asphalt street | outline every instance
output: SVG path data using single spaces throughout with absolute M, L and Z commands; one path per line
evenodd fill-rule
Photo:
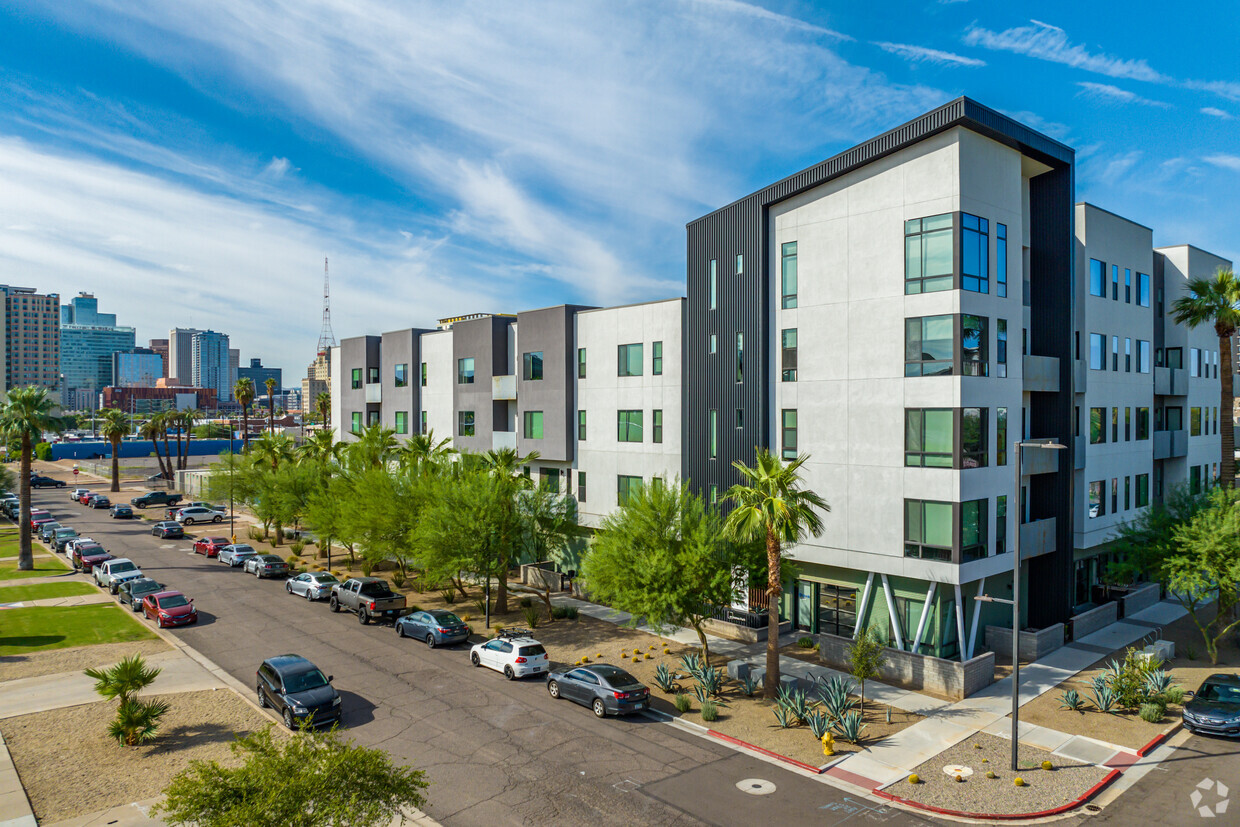
M 64 488 L 32 491 L 33 504 L 49 509 L 59 521 L 101 542 L 113 555 L 131 557 L 148 575 L 195 598 L 200 624 L 171 631 L 248 686 L 254 685 L 256 668 L 265 657 L 292 652 L 307 657 L 332 676 L 342 698 L 347 734 L 361 744 L 383 748 L 401 762 L 426 771 L 430 784 L 427 814 L 448 825 L 557 824 L 648 825 L 858 824 L 920 825 L 940 823 L 870 803 L 831 786 L 644 717 L 596 719 L 586 708 L 549 698 L 542 680 L 508 683 L 499 673 L 470 666 L 467 645 L 432 650 L 410 640 L 399 640 L 390 625 L 360 625 L 352 614 L 331 614 L 325 602 L 313 603 L 286 594 L 282 581 L 262 580 L 191 552 L 192 540 L 170 541 L 152 537 L 149 522 L 112 520 L 106 512 L 71 503 Z M 775 791 L 760 795 L 744 792 L 736 785 L 748 778 L 772 783 Z M 226 525 L 190 533 L 227 534 Z

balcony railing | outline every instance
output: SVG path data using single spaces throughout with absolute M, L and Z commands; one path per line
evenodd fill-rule
M 1153 435 L 1153 459 L 1159 460 L 1186 456 L 1187 448 L 1187 430 L 1182 429 L 1173 431 L 1155 431 Z
M 377 404 L 382 402 L 382 385 L 378 382 L 365 385 L 365 402 L 368 404 Z
M 1059 359 L 1055 357 L 1036 356 L 1026 355 L 1023 359 L 1023 387 L 1026 391 L 1058 393 L 1060 389 L 1060 366 Z
M 1059 470 L 1060 450 L 1031 448 L 1022 450 L 1022 475 L 1032 475 L 1050 473 L 1054 473 Z
M 1184 396 L 1188 394 L 1188 371 L 1182 368 L 1154 367 L 1155 394 L 1167 396 Z
M 1047 518 L 1026 523 L 1020 526 L 1021 559 L 1024 560 L 1054 552 L 1056 548 L 1056 518 Z M 1043 453 L 1057 453 L 1049 450 Z
M 507 449 L 516 450 L 517 444 L 517 435 L 515 431 L 496 431 L 492 433 L 492 449 L 496 451 Z

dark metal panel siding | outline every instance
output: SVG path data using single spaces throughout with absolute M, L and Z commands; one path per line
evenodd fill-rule
M 1073 167 L 1069 163 L 1030 180 L 1030 267 L 1031 325 L 1029 343 L 1031 354 L 1059 358 L 1061 393 L 1030 393 L 1030 432 L 1032 437 L 1053 437 L 1068 448 L 1060 452 L 1059 472 L 1029 477 L 1029 506 L 1031 519 L 1056 518 L 1056 552 L 1030 560 L 1028 625 L 1041 628 L 1066 620 L 1071 616 L 1073 575 L 1073 496 L 1074 465 L 1073 415 L 1074 395 L 1073 378 L 1074 284 L 1075 246 L 1073 196 Z

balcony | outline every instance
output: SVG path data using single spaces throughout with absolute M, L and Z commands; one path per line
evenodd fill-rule
M 1074 360 L 1073 369 L 1074 393 L 1085 393 L 1087 386 L 1089 372 L 1087 363 L 1083 360 Z
M 507 401 L 516 400 L 517 396 L 515 375 L 492 376 L 492 395 L 493 401 Z
M 1182 368 L 1154 367 L 1155 394 L 1166 396 L 1186 396 L 1188 392 L 1188 375 L 1186 370 Z
M 1033 448 L 1027 448 L 1022 450 L 1022 475 L 1032 475 L 1058 472 L 1059 466 L 1061 449 Z
M 1161 460 L 1186 456 L 1187 446 L 1187 430 L 1181 429 L 1173 431 L 1155 431 L 1153 435 L 1153 459 Z
M 1058 393 L 1060 389 L 1060 366 L 1059 359 L 1054 357 L 1035 356 L 1025 355 L 1023 359 L 1023 387 L 1025 391 Z
M 499 451 L 506 449 L 515 450 L 517 445 L 516 432 L 500 431 L 496 431 L 492 433 L 492 450 Z
M 365 402 L 368 404 L 379 404 L 382 400 L 382 385 L 378 382 L 365 385 Z
M 1020 525 L 1020 552 L 1022 561 L 1047 554 L 1053 553 L 1056 549 L 1056 518 L 1045 518 Z

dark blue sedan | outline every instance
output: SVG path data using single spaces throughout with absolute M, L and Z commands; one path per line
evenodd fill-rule
M 466 641 L 471 633 L 470 627 L 450 611 L 416 611 L 398 619 L 395 624 L 398 637 L 409 637 L 424 641 L 428 647 L 433 648 L 438 645 L 448 645 Z
M 604 663 L 549 672 L 547 683 L 549 694 L 555 699 L 566 698 L 591 708 L 595 715 L 600 718 L 610 715 L 628 714 L 646 709 L 649 703 L 649 690 L 634 677 L 621 668 Z

